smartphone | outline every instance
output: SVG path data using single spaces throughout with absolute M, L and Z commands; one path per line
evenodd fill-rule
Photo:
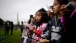
M 72 11 L 76 8 L 74 4 L 71 2 L 69 2 L 65 7 L 71 11 Z

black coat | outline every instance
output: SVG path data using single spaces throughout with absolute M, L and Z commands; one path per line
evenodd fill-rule
M 13 23 L 14 22 L 10 22 L 10 27 L 12 30 L 14 26 Z
M 8 21 L 6 22 L 5 23 L 5 28 L 10 28 L 10 22 Z

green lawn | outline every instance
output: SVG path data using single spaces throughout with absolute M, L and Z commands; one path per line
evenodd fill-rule
M 20 30 L 14 30 L 13 33 L 13 35 L 10 35 L 10 31 L 8 37 L 9 35 L 9 37 L 5 39 L 0 41 L 0 43 L 20 43 L 20 39 L 21 35 Z M 0 30 L 0 36 L 5 36 L 5 31 L 4 30 Z

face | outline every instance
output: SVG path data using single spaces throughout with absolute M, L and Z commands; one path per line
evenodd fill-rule
M 34 21 L 34 18 L 31 18 L 31 21 Z
M 47 12 L 48 16 L 48 18 L 49 16 L 51 20 L 53 14 L 52 13 L 52 12 L 48 10 Z
M 75 5 L 76 7 L 76 0 L 71 0 Z
M 42 17 L 41 13 L 39 12 L 38 11 L 35 15 L 35 18 L 36 22 L 40 22 Z
M 50 11 L 48 9 L 47 13 L 49 17 L 50 15 Z
M 53 8 L 54 14 L 60 14 L 60 7 L 61 7 L 58 1 L 56 0 L 54 0 Z

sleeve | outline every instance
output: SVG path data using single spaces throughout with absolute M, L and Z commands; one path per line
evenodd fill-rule
M 39 38 L 41 34 L 41 31 L 35 29 L 34 32 Z
M 48 23 L 44 31 L 43 30 L 43 34 L 41 34 L 41 38 L 46 39 L 50 40 L 48 39 L 50 39 L 49 35 L 50 37 L 49 27 L 49 23 Z
M 47 25 L 47 23 L 42 23 L 44 24 L 40 25 L 39 30 L 35 30 L 35 33 L 38 34 L 36 35 L 40 37 Z
M 50 20 L 47 25 L 44 31 L 43 30 L 43 34 L 41 34 L 41 38 L 49 40 L 51 39 L 51 28 L 53 20 Z
M 74 9 L 74 10 L 70 16 L 71 19 L 75 14 L 76 16 L 76 9 Z
M 44 34 L 48 29 L 49 31 L 49 24 L 47 24 L 47 25 L 43 32 Z

